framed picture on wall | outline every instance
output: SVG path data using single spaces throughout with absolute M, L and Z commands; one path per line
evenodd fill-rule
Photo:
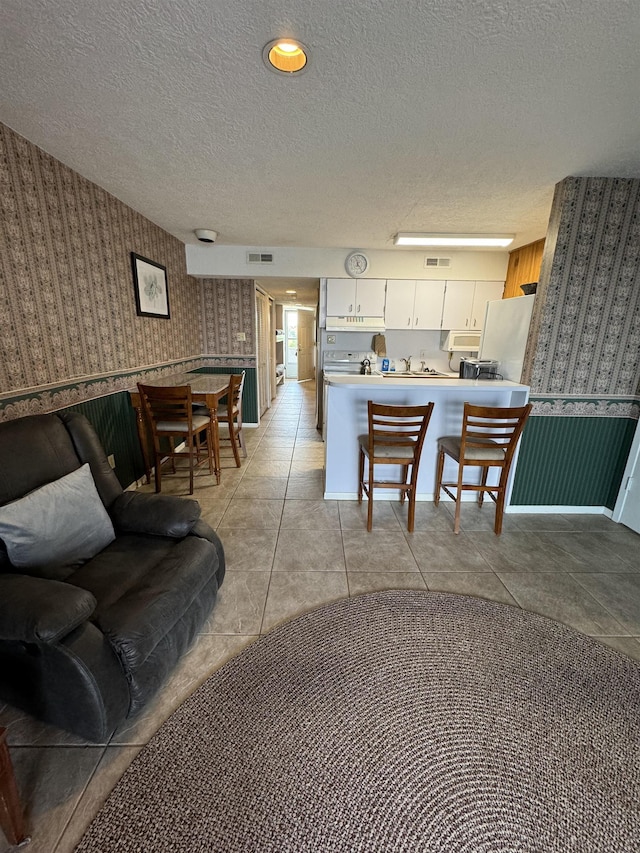
M 167 277 L 166 272 L 166 267 L 132 252 L 131 256 L 137 312 L 138 316 L 170 318 Z

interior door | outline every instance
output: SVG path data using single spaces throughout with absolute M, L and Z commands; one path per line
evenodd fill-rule
M 627 526 L 636 532 L 640 534 L 640 422 L 637 427 L 616 503 L 613 514 L 613 520 Z
M 298 379 L 298 342 L 297 319 L 298 311 L 289 309 L 284 311 L 285 319 L 285 329 L 286 341 L 285 356 L 286 374 L 289 379 Z
M 276 310 L 274 301 L 270 300 L 269 304 L 270 316 L 270 333 L 269 337 L 270 341 L 270 373 L 269 377 L 270 391 L 270 399 L 273 400 L 276 396 L 276 366 L 277 362 L 276 353 L 276 336 L 275 331 L 277 327 L 276 318 Z
M 315 315 L 310 311 L 298 310 L 297 314 L 298 318 L 298 381 L 307 381 L 313 379 L 315 375 L 314 361 L 315 343 Z
M 257 350 L 257 369 L 258 403 L 260 417 L 270 406 L 270 374 L 269 370 L 270 354 L 270 310 L 268 298 L 263 292 L 256 290 Z

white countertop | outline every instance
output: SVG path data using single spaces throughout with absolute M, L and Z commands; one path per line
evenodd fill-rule
M 332 386 L 351 387 L 373 386 L 393 388 L 398 387 L 414 387 L 423 386 L 433 389 L 487 389 L 492 388 L 527 389 L 529 387 L 509 380 L 461 379 L 452 374 L 452 376 L 428 378 L 418 377 L 386 376 L 379 374 L 364 375 L 340 374 L 324 374 L 324 382 Z

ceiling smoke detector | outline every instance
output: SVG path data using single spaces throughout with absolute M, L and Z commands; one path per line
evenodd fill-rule
M 214 230 L 204 229 L 195 229 L 194 233 L 199 241 L 204 243 L 211 244 L 215 243 L 219 233 Z

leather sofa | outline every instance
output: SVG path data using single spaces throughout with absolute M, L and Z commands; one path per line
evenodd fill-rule
M 20 418 L 0 425 L 0 517 L 26 505 L 32 513 L 30 500 L 45 501 L 45 516 L 52 504 L 49 491 L 86 471 L 108 529 L 110 542 L 89 559 L 66 563 L 49 559 L 49 548 L 26 568 L 6 524 L 0 536 L 0 698 L 44 720 L 94 742 L 105 742 L 122 720 L 135 715 L 158 689 L 209 616 L 225 571 L 224 551 L 217 535 L 201 518 L 197 500 L 123 490 L 89 421 L 78 413 L 64 412 Z M 64 547 L 67 530 L 78 525 L 92 537 L 98 525 L 83 522 L 84 506 L 54 527 Z

